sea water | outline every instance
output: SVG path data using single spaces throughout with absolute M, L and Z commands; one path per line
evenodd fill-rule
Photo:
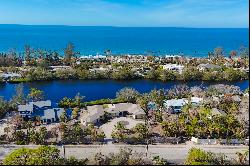
M 23 51 L 26 43 L 34 48 L 39 48 L 53 51 L 57 51 L 63 54 L 63 50 L 70 41 L 75 45 L 75 51 L 79 51 L 83 55 L 89 55 L 104 54 L 104 50 L 111 50 L 112 54 L 135 54 L 156 55 L 177 54 L 182 53 L 187 56 L 206 57 L 210 51 L 213 51 L 215 47 L 223 47 L 227 55 L 232 50 L 238 50 L 240 46 L 248 46 L 249 42 L 248 33 L 249 35 L 248 28 L 175 28 L 153 27 L 114 27 L 68 26 L 56 26 L 8 25 L 0 25 L 0 51 L 5 52 L 14 49 L 19 52 Z

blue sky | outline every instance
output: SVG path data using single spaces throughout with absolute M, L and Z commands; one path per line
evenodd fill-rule
M 58 25 L 75 25 L 98 26 L 147 26 L 152 27 L 156 26 L 165 27 L 248 27 L 249 14 L 248 0 L 0 0 L 0 24 L 13 24 Z

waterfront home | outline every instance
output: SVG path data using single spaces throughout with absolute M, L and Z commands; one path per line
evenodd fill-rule
M 101 72 L 110 71 L 112 69 L 108 68 L 100 67 L 98 68 L 94 68 L 88 70 L 91 72 Z
M 117 104 L 109 104 L 99 105 L 87 106 L 87 110 L 82 110 L 81 116 L 80 114 L 81 123 L 86 126 L 87 125 L 91 123 L 95 124 L 105 119 L 104 115 L 106 114 L 106 117 L 112 118 L 129 115 L 130 116 L 134 119 L 142 119 L 145 117 L 145 113 L 141 108 L 140 106 L 132 103 L 119 103 Z
M 52 108 L 51 101 L 49 100 L 45 101 L 30 102 L 24 105 L 18 105 L 18 111 L 20 116 L 27 119 L 33 119 L 37 117 L 40 119 L 41 123 L 50 123 L 58 121 L 64 110 L 63 108 Z
M 214 69 L 218 69 L 222 68 L 218 65 L 210 64 L 201 64 L 197 66 L 197 67 L 200 71 Z
M 106 111 L 110 117 L 116 117 L 130 115 L 135 119 L 143 119 L 145 117 L 145 113 L 139 105 L 131 103 L 119 103 L 117 104 L 108 104 L 104 106 L 107 106 L 103 109 L 105 109 L 105 113 Z
M 0 73 L 0 77 L 2 77 L 5 81 L 6 79 L 6 81 L 11 79 L 20 78 L 21 76 L 21 74 L 15 73 Z
M 196 97 L 191 97 L 190 101 L 186 98 L 178 99 L 165 100 L 164 103 L 165 108 L 166 108 L 169 113 L 177 113 L 181 112 L 181 111 L 183 107 L 184 106 L 190 102 L 190 103 L 194 106 L 198 106 L 203 100 L 202 98 Z
M 177 113 L 181 112 L 182 107 L 188 103 L 188 100 L 184 98 L 182 99 L 173 99 L 164 101 L 164 105 L 169 113 Z
M 164 65 L 163 66 L 164 71 L 165 70 L 169 70 L 176 71 L 180 73 L 183 71 L 184 67 L 183 65 L 173 64 L 166 64 Z
M 50 66 L 50 69 L 53 71 L 66 70 L 70 70 L 73 68 L 70 66 Z
M 83 125 L 86 126 L 91 123 L 94 124 L 99 122 L 104 119 L 105 111 L 104 113 L 103 105 L 96 105 L 92 106 L 87 106 L 87 109 L 86 110 L 82 110 L 80 117 L 80 120 Z

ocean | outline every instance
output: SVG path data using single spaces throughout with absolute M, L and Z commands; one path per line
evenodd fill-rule
M 175 28 L 153 27 L 107 27 L 103 26 L 98 27 L 84 26 L 57 26 L 9 25 L 0 25 L 0 52 L 6 52 L 12 49 L 14 49 L 19 52 L 23 51 L 26 43 L 34 48 L 38 48 L 55 51 L 62 53 L 67 43 L 72 42 L 75 46 L 75 51 L 79 51 L 83 55 L 89 55 L 104 54 L 104 50 L 111 50 L 113 54 L 148 54 L 152 53 L 156 55 L 177 54 L 182 53 L 187 56 L 191 56 L 202 57 L 207 56 L 208 51 L 212 51 L 216 47 L 223 47 L 226 53 L 228 53 L 232 50 L 237 50 L 241 45 L 249 47 L 249 28 Z

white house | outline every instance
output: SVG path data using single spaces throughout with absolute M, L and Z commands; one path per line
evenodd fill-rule
M 66 70 L 70 70 L 73 68 L 70 66 L 50 66 L 51 70 L 54 71 Z
M 164 66 L 163 64 L 163 69 L 166 70 L 168 70 L 177 71 L 181 73 L 183 71 L 184 67 L 183 65 L 173 64 L 165 64 Z
M 21 76 L 21 74 L 17 73 L 0 73 L 0 77 L 1 77 L 5 80 L 7 80 L 15 78 L 20 78 Z
M 182 107 L 188 103 L 188 100 L 183 98 L 184 99 L 175 99 L 167 100 L 164 102 L 164 106 L 166 107 L 168 112 L 172 113 L 176 113 L 181 112 Z
M 191 97 L 191 104 L 195 106 L 198 106 L 203 100 L 203 98 L 195 97 Z

